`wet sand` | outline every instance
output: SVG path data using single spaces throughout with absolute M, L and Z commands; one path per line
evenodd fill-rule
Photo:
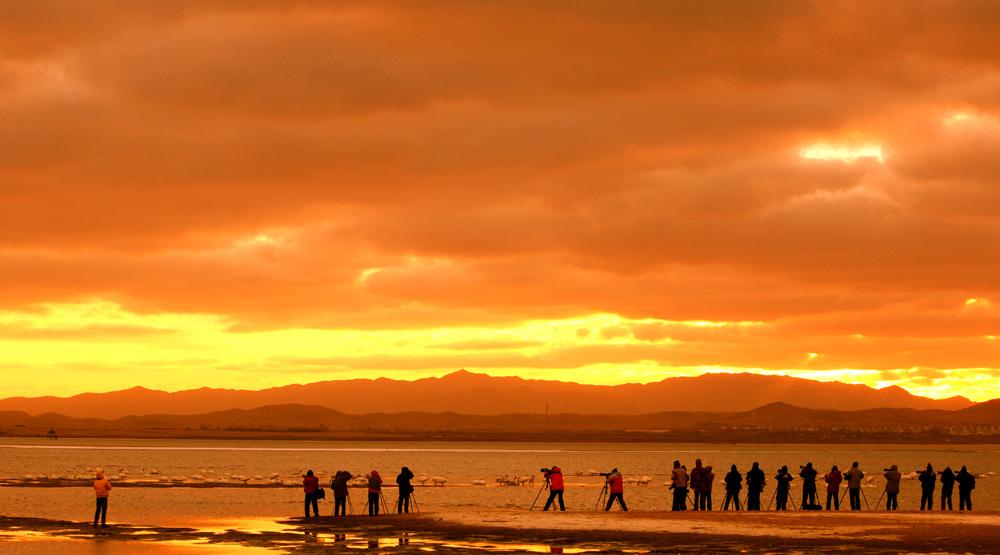
M 97 529 L 87 523 L 28 518 L 0 517 L 0 549 L 17 546 L 20 541 L 44 542 L 53 547 L 63 540 L 129 543 L 131 553 L 153 552 L 156 544 L 205 548 L 207 554 L 229 545 L 233 552 L 269 551 L 307 553 L 376 548 L 380 550 L 473 553 L 508 551 L 563 552 L 620 552 L 625 549 L 654 552 L 695 553 L 958 553 L 990 554 L 1000 552 L 1000 513 L 842 512 L 783 513 L 709 512 L 575 512 L 559 513 L 517 510 L 475 509 L 467 511 L 440 511 L 401 515 L 295 518 L 275 521 L 269 526 L 198 527 L 165 527 L 118 524 Z M 136 542 L 149 544 L 149 550 L 141 550 Z

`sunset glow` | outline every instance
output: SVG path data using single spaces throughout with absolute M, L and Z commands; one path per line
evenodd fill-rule
M 996 7 L 954 3 L 524 3 L 475 2 L 408 4 L 194 2 L 50 5 L 43 1 L 4 3 L 0 11 L 0 385 L 6 395 L 64 395 L 142 386 L 173 391 L 207 386 L 252 389 L 341 378 L 438 376 L 457 370 L 601 384 L 644 382 L 707 372 L 754 372 L 905 388 L 916 395 L 1000 398 L 1000 179 L 996 159 L 1000 146 L 1000 51 L 995 46 Z
M 866 145 L 854 147 L 844 146 L 833 146 L 824 144 L 809 147 L 803 150 L 802 157 L 807 158 L 826 160 L 839 160 L 850 163 L 862 158 L 872 158 L 880 162 L 884 162 L 884 156 L 881 147 L 876 145 Z

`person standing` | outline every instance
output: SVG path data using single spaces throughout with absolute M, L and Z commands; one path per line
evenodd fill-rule
M 415 475 L 406 467 L 402 467 L 399 475 L 397 475 L 396 480 L 398 490 L 397 513 L 409 513 L 410 498 L 414 490 L 411 481 Z
M 98 527 L 98 519 L 101 527 L 107 527 L 106 521 L 109 493 L 112 487 L 102 471 L 98 470 L 96 473 L 96 479 L 93 485 L 96 495 L 96 507 L 93 527 Z
M 702 496 L 703 506 L 700 508 L 703 510 L 712 511 L 712 491 L 715 477 L 712 465 L 707 465 L 705 474 L 706 482 L 706 490 Z
M 563 496 L 564 490 L 564 484 L 563 475 L 559 467 L 553 466 L 551 469 L 544 470 L 546 479 L 549 481 L 550 494 L 542 511 L 547 511 L 553 504 L 554 500 L 558 498 L 559 507 L 561 511 L 565 511 Z M 554 505 L 552 510 L 555 510 Z
M 788 471 L 787 466 L 783 466 L 775 478 L 777 483 L 776 498 L 776 510 L 781 511 L 787 511 L 787 503 L 789 494 L 790 484 L 793 478 Z
M 802 498 L 802 503 L 803 507 L 808 504 L 813 505 L 817 505 L 816 492 L 817 494 L 816 479 L 818 473 L 813 467 L 810 461 L 800 472 L 799 476 L 803 479 Z
M 310 505 L 315 516 L 318 517 L 318 499 L 317 495 L 319 479 L 314 474 L 312 470 L 308 470 L 306 474 L 303 478 L 303 486 L 305 495 L 305 499 L 304 503 L 305 507 L 305 516 L 307 519 L 310 515 Z
M 886 480 L 885 492 L 886 494 L 886 510 L 898 510 L 898 504 L 897 499 L 900 488 L 901 475 L 898 471 L 897 465 L 891 465 L 890 469 L 883 474 Z
M 614 501 L 617 500 L 622 511 L 626 511 L 628 510 L 623 499 L 623 479 L 621 474 L 616 468 L 607 476 L 606 480 L 609 487 L 610 494 L 604 511 L 610 511 Z
M 941 489 L 941 510 L 946 510 L 946 503 L 947 505 L 947 510 L 953 510 L 952 499 L 953 491 L 953 487 L 957 478 L 949 466 L 946 469 L 940 473 Z
M 346 516 L 348 489 L 347 483 L 353 477 L 348 471 L 338 471 L 331 482 L 331 489 L 333 492 L 335 505 L 334 516 Z
M 686 510 L 686 502 L 688 487 L 688 483 L 689 479 L 686 471 L 682 466 L 680 462 L 675 460 L 672 475 L 671 489 L 673 490 L 673 500 L 672 511 L 682 511 Z
M 729 510 L 730 501 L 733 501 L 735 510 L 741 510 L 740 501 L 740 492 L 742 488 L 743 477 L 739 472 L 735 464 L 733 464 L 730 471 L 724 479 L 726 486 L 726 495 L 723 510 Z
M 759 467 L 759 462 L 753 462 L 751 470 L 746 473 L 746 482 L 748 490 L 746 505 L 747 511 L 757 511 L 761 510 L 760 496 L 766 482 L 766 478 L 764 473 Z
M 825 481 L 827 484 L 827 491 L 826 510 L 831 510 L 831 499 L 834 510 L 839 510 L 839 486 L 843 479 L 842 474 L 836 465 L 834 465 L 829 473 L 825 477 Z
M 975 487 L 975 475 L 968 472 L 966 466 L 963 465 L 956 477 L 959 489 L 959 511 L 968 510 L 972 511 L 971 496 L 971 492 Z
M 930 463 L 928 463 L 926 470 L 920 473 L 919 478 L 921 485 L 922 493 L 920 510 L 933 510 L 933 495 L 937 479 L 937 477 Z
M 855 461 L 850 469 L 842 475 L 848 484 L 849 501 L 851 510 L 861 510 L 861 481 L 864 477 L 864 473 L 859 468 L 859 463 Z
M 368 485 L 368 507 L 370 516 L 377 516 L 379 512 L 379 508 L 381 495 L 381 486 L 383 481 L 377 470 L 372 470 L 369 476 Z
M 693 511 L 705 510 L 705 503 L 703 497 L 709 486 L 707 483 L 707 468 L 702 466 L 702 460 L 696 458 L 695 465 L 690 474 L 690 487 L 694 494 Z

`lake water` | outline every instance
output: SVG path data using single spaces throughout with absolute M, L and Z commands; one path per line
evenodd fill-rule
M 189 482 L 163 487 L 118 487 L 113 490 L 108 521 L 171 526 L 196 522 L 203 526 L 230 526 L 236 520 L 266 527 L 269 519 L 302 514 L 301 487 L 189 487 L 192 477 L 199 474 L 209 480 L 221 480 L 230 475 L 247 475 L 251 484 L 265 484 L 273 472 L 291 484 L 298 484 L 304 471 L 312 469 L 328 487 L 330 475 L 343 468 L 358 476 L 377 468 L 386 481 L 385 498 L 391 505 L 397 497 L 392 482 L 402 466 L 408 466 L 417 477 L 445 477 L 444 486 L 418 485 L 415 494 L 419 507 L 458 511 L 465 507 L 529 508 L 539 492 L 542 467 L 560 466 L 566 476 L 566 510 L 593 510 L 600 494 L 603 477 L 586 475 L 591 471 L 607 472 L 617 467 L 625 477 L 650 476 L 650 485 L 626 485 L 625 498 L 631 510 L 669 510 L 670 492 L 664 485 L 676 459 L 691 469 L 697 457 L 714 467 L 717 484 L 714 489 L 714 506 L 719 509 L 725 490 L 718 483 L 734 463 L 744 474 L 756 460 L 770 478 L 762 499 L 770 499 L 775 471 L 784 464 L 794 473 L 808 461 L 823 475 L 835 464 L 845 471 L 855 461 L 876 479 L 862 491 L 873 506 L 883 492 L 882 469 L 896 463 L 903 474 L 923 469 L 929 461 L 937 471 L 967 465 L 972 473 L 988 475 L 979 479 L 973 495 L 974 509 L 1000 509 L 1000 482 L 991 473 L 1000 472 L 1000 446 L 750 445 L 682 444 L 586 444 L 242 441 L 62 439 L 58 440 L 4 438 L 0 440 L 0 479 L 20 481 L 27 475 L 61 479 L 90 473 L 100 467 L 110 475 L 125 474 L 117 485 L 182 476 Z M 92 515 L 93 489 L 78 487 L 0 487 L 0 515 L 85 520 Z M 899 498 L 900 509 L 917 509 L 921 490 L 917 480 L 904 480 Z M 535 475 L 535 486 L 500 486 L 496 478 Z M 366 497 L 364 489 L 352 489 L 353 509 L 360 511 Z M 321 507 L 323 514 L 332 513 L 332 500 Z M 474 485 L 473 480 L 486 480 L 487 486 Z M 796 503 L 801 495 L 793 489 Z M 957 510 L 957 488 L 953 499 Z

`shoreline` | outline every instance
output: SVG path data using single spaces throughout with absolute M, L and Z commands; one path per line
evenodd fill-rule
M 194 545 L 241 544 L 299 553 L 323 552 L 338 544 L 343 547 L 395 545 L 467 553 L 513 550 L 576 550 L 585 552 L 620 551 L 625 547 L 642 551 L 660 551 L 666 546 L 677 553 L 780 553 L 813 552 L 836 545 L 837 553 L 995 553 L 1000 524 L 1000 511 L 934 513 L 911 511 L 892 513 L 842 512 L 838 513 L 768 512 L 673 512 L 629 511 L 544 512 L 509 509 L 476 509 L 463 511 L 442 510 L 396 515 L 267 519 L 277 525 L 251 529 L 224 527 L 172 526 L 113 524 L 108 528 L 94 528 L 88 523 L 25 517 L 0 517 L 0 545 L 32 535 L 32 541 L 55 541 L 66 539 L 135 542 L 188 542 Z
M 926 445 L 969 446 L 1000 446 L 1000 435 L 934 435 L 882 437 L 849 437 L 818 435 L 786 437 L 747 433 L 730 435 L 714 433 L 709 436 L 702 431 L 676 430 L 670 433 L 626 433 L 618 431 L 552 431 L 540 433 L 511 431 L 494 433 L 476 432 L 411 431 L 401 432 L 216 432 L 176 431 L 157 433 L 145 431 L 82 430 L 78 433 L 62 431 L 57 439 L 43 434 L 0 434 L 0 446 L 6 440 L 43 440 L 54 447 L 60 445 L 59 440 L 130 440 L 145 441 L 166 440 L 209 441 L 285 441 L 299 443 L 363 442 L 380 443 L 441 443 L 474 444 L 478 443 L 549 444 L 553 445 L 584 444 L 708 445 L 761 446 L 853 445 L 866 446 L 917 446 Z M 14 442 L 5 445 L 22 445 Z
M 42 433 L 30 434 L 2 434 L 0 439 L 46 440 L 58 445 L 59 440 L 175 440 L 244 441 L 336 442 L 471 443 L 535 443 L 558 444 L 592 443 L 613 444 L 631 443 L 638 444 L 773 445 L 810 445 L 830 443 L 856 445 L 934 445 L 979 446 L 1000 445 L 1000 435 L 945 435 L 933 434 L 887 437 L 851 437 L 846 441 L 838 434 L 783 436 L 742 432 L 738 434 L 713 433 L 714 440 L 706 438 L 706 434 L 701 431 L 679 429 L 668 433 L 634 433 L 618 431 L 592 431 L 570 430 L 541 432 L 507 431 L 494 433 L 482 432 L 425 431 L 385 432 L 221 432 L 165 431 L 161 432 L 100 430 L 60 431 L 59 437 L 54 439 Z

